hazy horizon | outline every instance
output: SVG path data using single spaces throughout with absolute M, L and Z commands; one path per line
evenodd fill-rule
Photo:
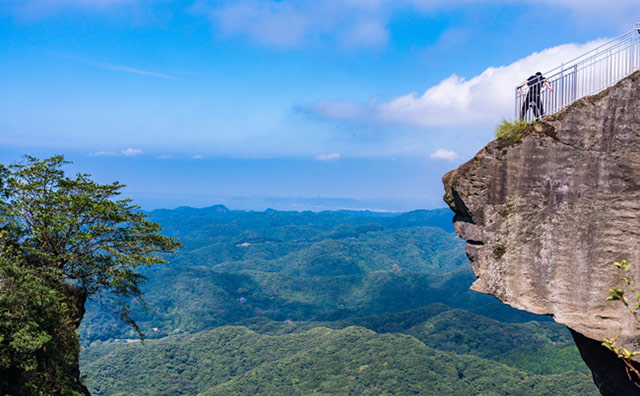
M 302 212 L 303 211 L 319 212 L 326 211 L 358 211 L 380 213 L 404 213 L 419 210 L 433 210 L 446 208 L 444 201 L 441 206 L 428 207 L 420 206 L 420 200 L 411 200 L 375 198 L 371 199 L 359 199 L 335 197 L 216 197 L 205 203 L 189 205 L 171 205 L 164 207 L 141 207 L 146 211 L 151 212 L 155 210 L 174 210 L 182 208 L 205 209 L 222 205 L 231 211 L 255 211 L 260 212 L 269 210 Z

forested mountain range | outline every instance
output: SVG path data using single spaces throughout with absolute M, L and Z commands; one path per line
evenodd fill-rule
M 134 317 L 148 338 L 142 346 L 135 341 L 134 332 L 98 307 L 89 305 L 81 330 L 83 344 L 82 365 L 87 384 L 94 395 L 211 394 L 390 394 L 459 395 L 580 395 L 597 394 L 567 330 L 549 320 L 509 308 L 493 298 L 468 289 L 474 278 L 465 257 L 463 243 L 453 233 L 449 210 L 416 211 L 402 214 L 340 211 L 328 212 L 231 211 L 221 205 L 203 209 L 183 208 L 150 212 L 152 220 L 162 224 L 165 235 L 178 238 L 185 247 L 166 265 L 144 271 L 149 280 L 143 289 L 147 308 L 134 310 Z

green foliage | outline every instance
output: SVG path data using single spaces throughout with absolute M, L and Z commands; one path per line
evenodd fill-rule
M 640 308 L 640 294 L 633 285 L 627 274 L 632 266 L 625 260 L 622 261 L 613 263 L 623 274 L 619 277 L 624 283 L 624 287 L 628 289 L 634 297 L 634 302 L 630 302 L 625 295 L 625 290 L 615 287 L 609 289 L 610 294 L 607 299 L 609 301 L 621 301 L 625 307 L 633 316 L 637 324 L 640 324 L 640 317 L 637 315 Z M 633 363 L 632 359 L 636 356 L 640 354 L 640 351 L 634 350 L 632 351 L 616 343 L 616 337 L 612 338 L 604 338 L 602 344 L 606 348 L 613 352 L 619 358 L 625 363 L 625 367 L 630 380 L 632 378 L 630 373 L 634 373 L 634 380 L 637 386 L 640 381 L 640 372 Z M 635 327 L 640 329 L 640 325 Z
M 570 341 L 566 343 L 549 346 L 545 346 L 538 348 L 518 348 L 496 359 L 499 362 L 526 372 L 534 374 L 546 375 L 553 374 L 561 374 L 570 371 L 580 372 L 590 376 L 590 371 L 583 361 L 577 348 L 573 342 Z
M 277 336 L 262 335 L 241 327 L 223 327 L 189 336 L 180 336 L 148 341 L 145 345 L 129 344 L 103 352 L 101 357 L 87 365 L 88 381 L 95 396 L 122 394 L 151 395 L 161 394 L 204 395 L 302 395 L 309 394 L 332 395 L 417 395 L 460 396 L 485 394 L 512 395 L 598 395 L 588 375 L 583 373 L 567 372 L 561 375 L 532 375 L 489 360 L 473 356 L 435 350 L 413 337 L 400 334 L 378 334 L 360 327 L 349 327 L 339 330 L 318 327 L 297 333 Z
M 506 253 L 506 249 L 505 246 L 501 245 L 496 245 L 493 250 L 494 257 L 497 259 L 499 259 Z
M 635 318 L 636 322 L 640 322 L 640 318 L 638 316 L 638 311 L 640 308 L 640 294 L 632 285 L 630 280 L 626 274 L 630 269 L 630 264 L 624 260 L 621 262 L 614 262 L 613 265 L 620 269 L 623 273 L 623 274 L 620 278 L 629 289 L 634 296 L 634 301 L 632 304 L 625 295 L 625 290 L 619 288 L 613 287 L 609 289 L 610 294 L 607 299 L 610 301 L 621 301 L 627 309 Z
M 167 233 L 184 241 L 186 248 L 173 258 L 171 266 L 145 271 L 150 280 L 143 289 L 148 310 L 136 309 L 132 316 L 148 336 L 155 337 L 202 330 L 214 326 L 233 324 L 245 319 L 263 315 L 276 320 L 337 320 L 356 315 L 404 311 L 438 301 L 461 300 L 473 276 L 469 270 L 453 276 L 465 278 L 464 284 L 453 286 L 454 293 L 443 290 L 451 285 L 441 285 L 450 275 L 440 276 L 467 265 L 461 240 L 439 226 L 451 229 L 451 215 L 443 210 L 421 211 L 389 216 L 335 212 L 234 212 L 215 207 L 210 209 L 186 209 L 153 211 L 150 218 L 161 223 Z M 88 305 L 87 314 L 80 329 L 85 343 L 113 338 L 132 338 L 128 328 L 120 325 L 95 306 Z M 501 304 L 495 303 L 488 308 L 495 308 Z
M 179 245 L 176 240 L 159 235 L 160 226 L 147 220 L 148 215 L 143 213 L 127 199 L 115 200 L 124 186 L 116 182 L 104 185 L 92 181 L 88 174 L 78 174 L 73 178 L 66 177 L 61 167 L 68 163 L 61 155 L 43 160 L 27 156 L 24 162 L 0 168 L 0 229 L 2 233 L 0 243 L 1 254 L 6 257 L 18 258 L 34 268 L 44 268 L 61 274 L 61 281 L 70 286 L 81 307 L 88 297 L 116 313 L 121 319 L 137 328 L 130 315 L 129 299 L 140 296 L 140 286 L 145 278 L 135 270 L 139 267 L 166 262 L 158 253 L 172 253 Z M 72 318 L 77 325 L 82 320 L 81 315 Z
M 88 297 L 114 312 L 140 332 L 130 315 L 130 300 L 140 296 L 140 287 L 145 277 L 138 271 L 143 267 L 165 262 L 160 254 L 171 253 L 179 246 L 176 240 L 159 235 L 160 228 L 127 199 L 115 200 L 123 186 L 118 183 L 103 185 L 92 181 L 87 174 L 78 174 L 73 178 L 66 177 L 62 167 L 67 163 L 61 155 L 43 160 L 27 156 L 22 163 L 0 167 L 0 395 L 80 395 L 86 392 L 79 379 L 78 356 L 80 347 L 76 330 L 84 314 L 84 305 Z
M 527 122 L 523 120 L 511 121 L 503 120 L 503 122 L 499 124 L 495 131 L 495 135 L 497 139 L 505 141 L 509 140 L 518 143 L 521 139 L 522 133 L 529 128 L 533 124 Z
M 219 206 L 200 210 L 184 208 L 151 212 L 152 219 L 161 223 L 169 234 L 184 241 L 187 247 L 166 266 L 144 270 L 150 280 L 143 289 L 149 310 L 133 312 L 135 319 L 151 338 L 143 346 L 133 341 L 134 336 L 93 305 L 80 329 L 87 346 L 82 355 L 83 370 L 95 395 L 198 394 L 353 394 L 532 395 L 561 394 L 569 396 L 598 394 L 565 327 L 506 306 L 489 296 L 467 290 L 475 278 L 465 258 L 462 242 L 451 233 L 451 215 L 443 211 L 420 211 L 399 215 L 333 212 L 235 212 Z
M 568 371 L 570 365 L 572 370 L 581 371 L 588 375 L 588 369 L 580 359 L 576 348 L 568 331 L 563 327 L 551 322 L 506 323 L 494 320 L 460 309 L 451 309 L 436 315 L 413 327 L 403 331 L 417 338 L 429 346 L 444 351 L 451 351 L 461 354 L 472 354 L 483 358 L 501 362 L 525 371 L 538 374 L 558 374 Z M 571 359 L 555 359 L 552 354 L 569 347 L 573 355 Z M 540 361 L 547 352 L 549 355 L 546 361 Z M 536 364 L 530 357 L 535 355 Z
M 28 396 L 35 395 L 79 395 L 77 378 L 68 375 L 69 368 L 77 367 L 79 348 L 75 327 L 68 318 L 70 309 L 64 294 L 43 280 L 43 269 L 36 270 L 23 264 L 0 257 L 0 335 L 0 394 Z M 46 279 L 56 279 L 57 273 L 48 273 Z

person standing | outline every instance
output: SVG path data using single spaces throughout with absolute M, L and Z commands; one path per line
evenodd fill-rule
M 520 119 L 524 121 L 529 107 L 533 104 L 533 108 L 534 116 L 538 119 L 544 115 L 544 110 L 540 96 L 543 85 L 547 87 L 551 93 L 553 89 L 541 72 L 537 72 L 531 76 L 521 84 L 518 87 L 518 89 L 522 88 L 524 85 L 528 85 L 529 88 L 522 107 Z

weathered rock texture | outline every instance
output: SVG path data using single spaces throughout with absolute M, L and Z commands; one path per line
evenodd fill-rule
M 640 349 L 640 340 L 635 321 L 622 304 L 606 300 L 609 287 L 622 285 L 613 262 L 624 258 L 632 264 L 631 276 L 640 287 L 640 85 L 640 71 L 597 95 L 581 99 L 561 112 L 544 118 L 524 133 L 518 142 L 497 140 L 490 143 L 471 160 L 443 177 L 445 200 L 456 214 L 453 223 L 459 235 L 467 241 L 467 252 L 477 279 L 472 289 L 493 295 L 513 307 L 535 313 L 552 315 L 556 321 L 593 340 L 616 337 L 624 344 Z

